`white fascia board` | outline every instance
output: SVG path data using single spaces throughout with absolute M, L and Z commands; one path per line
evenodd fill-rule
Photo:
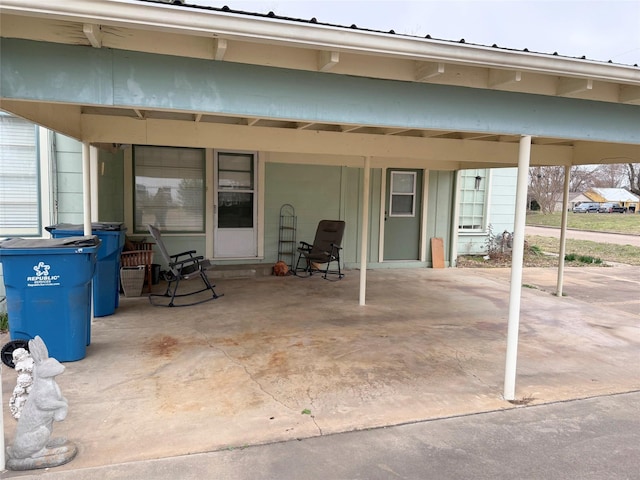
M 347 52 L 435 62 L 446 62 L 486 68 L 509 69 L 552 75 L 575 77 L 634 85 L 640 85 L 640 69 L 635 67 L 534 53 L 505 50 L 489 47 L 395 35 L 261 17 L 157 3 L 143 3 L 129 0 L 47 0 L 1 0 L 0 12 L 21 15 L 33 16 L 86 23 L 91 23 L 211 37 L 221 37 L 243 41 Z

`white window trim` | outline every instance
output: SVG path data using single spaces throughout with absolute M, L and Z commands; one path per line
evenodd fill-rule
M 389 198 L 389 206 L 388 217 L 415 217 L 415 213 L 416 209 L 415 207 L 416 201 L 416 189 L 417 173 L 413 171 L 392 170 L 390 173 Z M 406 196 L 412 195 L 412 208 L 410 214 L 393 214 L 393 199 L 394 195 L 399 196 L 403 195 Z M 393 178 L 395 174 L 407 175 L 411 175 L 413 178 L 412 193 L 400 192 L 393 192 Z
M 460 214 L 459 210 L 462 204 L 461 200 L 463 188 L 459 187 L 458 191 L 459 198 L 458 196 L 457 206 L 458 210 L 457 215 L 457 221 L 456 221 L 459 234 L 472 235 L 484 235 L 488 232 L 490 205 L 492 183 L 491 179 L 492 179 L 491 169 L 482 169 L 486 174 L 486 185 L 484 199 L 483 203 L 482 224 L 479 228 L 463 228 L 460 224 Z M 462 177 L 462 172 L 459 173 Z

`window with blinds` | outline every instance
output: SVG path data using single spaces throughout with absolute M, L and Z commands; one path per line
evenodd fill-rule
M 0 114 L 0 237 L 19 236 L 39 236 L 41 231 L 40 224 L 40 206 L 39 169 L 37 145 L 37 130 L 35 125 L 22 119 Z
M 205 191 L 204 187 L 205 171 L 205 151 L 201 149 L 146 146 L 134 146 L 134 231 L 138 233 L 147 233 L 147 224 L 153 224 L 163 232 L 198 233 L 204 232 L 204 211 Z
M 476 231 L 481 232 L 485 230 L 486 226 L 486 204 L 488 181 L 488 171 L 484 169 L 469 169 L 461 172 L 460 179 L 459 230 L 462 231 Z

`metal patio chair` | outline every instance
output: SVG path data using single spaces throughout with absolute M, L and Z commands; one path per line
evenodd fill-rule
M 183 252 L 173 255 L 169 255 L 161 237 L 160 231 L 152 225 L 148 225 L 149 232 L 153 237 L 160 252 L 169 269 L 165 274 L 167 285 L 166 291 L 162 294 L 150 294 L 149 297 L 151 304 L 159 306 L 178 307 L 195 305 L 215 299 L 223 295 L 217 295 L 214 289 L 215 285 L 212 285 L 206 274 L 206 270 L 212 267 L 209 261 L 204 259 L 204 257 L 195 255 L 196 251 L 192 250 Z M 199 277 L 205 286 L 198 290 L 178 294 L 177 292 L 182 280 L 191 280 Z M 174 303 L 175 299 L 189 296 L 201 293 L 206 291 L 210 291 L 210 296 L 188 303 L 182 303 L 178 304 Z M 170 299 L 169 304 L 157 303 L 154 302 L 154 297 L 165 297 Z
M 337 275 L 337 280 L 341 279 L 344 275 L 341 271 L 340 251 L 342 250 L 341 244 L 346 222 L 337 220 L 321 220 L 318 225 L 313 245 L 301 240 L 298 250 L 298 259 L 294 270 L 294 274 L 299 276 L 310 276 L 317 272 L 323 273 L 323 278 L 328 279 L 327 275 Z M 331 268 L 332 263 L 335 263 L 337 267 Z M 303 275 L 299 275 L 300 271 Z

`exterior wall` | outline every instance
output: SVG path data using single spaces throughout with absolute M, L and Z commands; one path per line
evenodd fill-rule
M 124 152 L 120 150 L 113 151 L 99 150 L 98 159 L 98 220 L 108 222 L 124 222 Z
M 346 223 L 342 260 L 347 267 L 359 267 L 361 243 L 361 208 L 363 169 L 348 167 L 267 163 L 266 168 L 265 199 L 265 263 L 273 263 L 277 258 L 279 211 L 282 204 L 289 203 L 295 207 L 297 219 L 297 241 L 303 240 L 309 242 L 313 240 L 318 222 L 323 219 L 343 219 Z M 425 262 L 392 263 L 394 267 L 431 265 L 429 242 L 431 237 L 442 237 L 445 245 L 445 258 L 449 259 L 449 246 L 451 242 L 450 222 L 453 209 L 453 196 L 454 172 L 428 172 L 426 230 L 427 248 Z M 369 198 L 370 204 L 369 213 L 368 262 L 370 268 L 383 268 L 391 264 L 379 263 L 382 169 L 374 168 L 371 172 Z M 319 182 L 323 185 L 323 189 L 312 188 Z
M 509 168 L 505 169 L 490 169 L 491 187 L 488 195 L 487 216 L 487 227 L 489 224 L 494 235 L 498 235 L 505 231 L 513 232 L 515 217 L 515 205 L 517 173 L 517 168 Z M 474 255 L 485 254 L 487 250 L 486 240 L 487 242 L 488 228 L 484 232 L 472 233 L 459 232 L 458 241 L 458 255 Z
M 54 223 L 70 223 L 79 224 L 83 223 L 83 189 L 82 166 L 82 145 L 78 141 L 56 133 L 53 140 L 53 150 L 57 190 L 54 193 L 55 212 Z
M 443 238 L 444 246 L 445 265 L 449 266 L 451 240 L 452 231 L 451 227 L 454 208 L 454 200 L 455 172 L 445 172 L 429 171 L 427 206 L 427 224 L 426 228 L 427 246 L 427 255 L 426 260 L 428 265 L 431 265 L 432 258 L 431 256 L 430 239 L 436 237 Z

